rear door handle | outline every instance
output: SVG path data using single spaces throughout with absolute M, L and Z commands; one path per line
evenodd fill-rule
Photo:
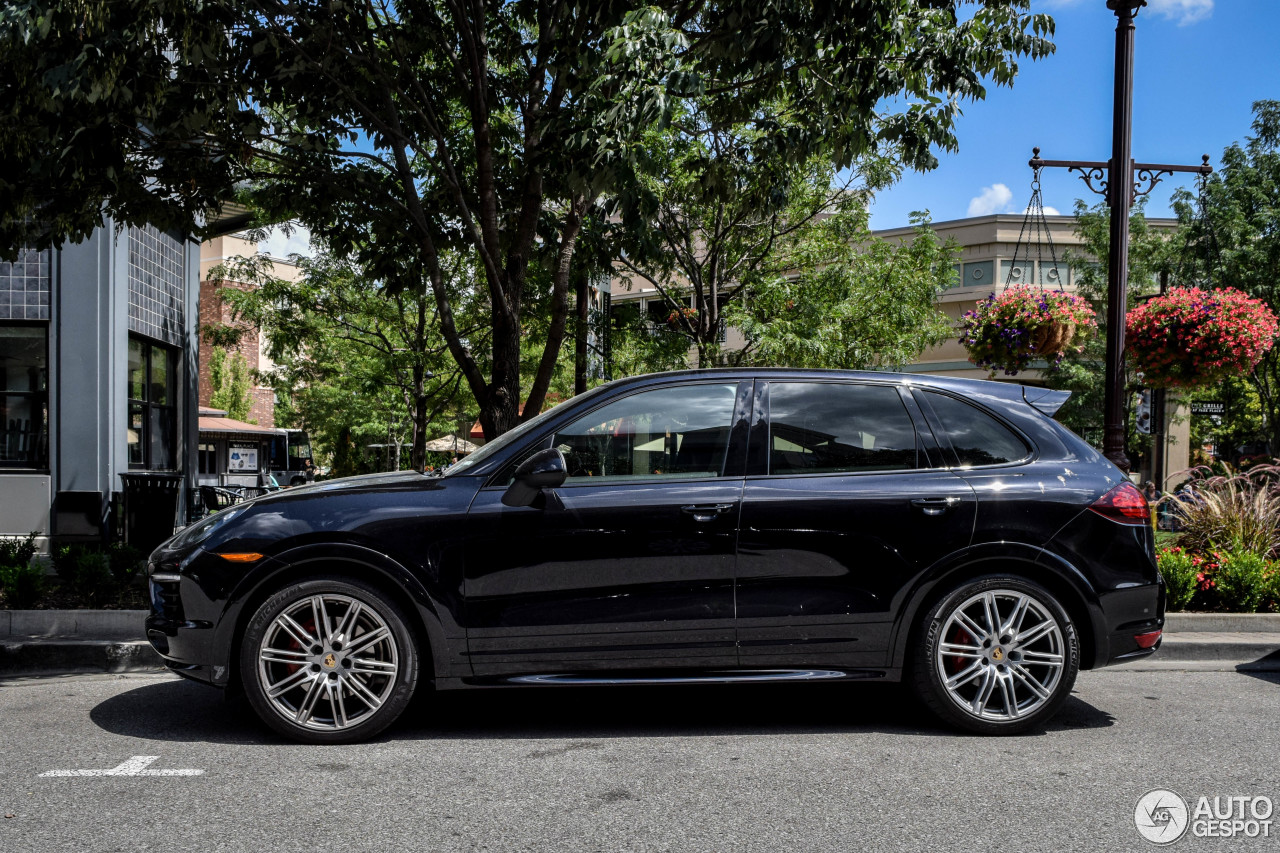
M 720 515 L 730 510 L 735 505 L 731 503 L 725 503 L 721 504 L 699 505 L 687 505 L 681 507 L 682 512 L 692 516 L 695 521 L 702 523 L 707 523 L 712 521 Z
M 936 516 L 943 514 L 962 499 L 955 497 L 932 497 L 930 498 L 919 498 L 911 500 L 912 506 L 920 508 L 925 515 Z

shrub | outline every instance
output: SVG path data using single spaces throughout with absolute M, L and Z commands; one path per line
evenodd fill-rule
M 1197 578 L 1198 567 L 1195 563 L 1195 559 L 1181 547 L 1173 547 L 1160 550 L 1157 555 L 1158 567 L 1166 583 L 1167 609 L 1174 611 L 1180 611 L 1188 608 L 1197 592 L 1198 583 Z
M 42 564 L 31 562 L 36 550 L 35 539 L 37 534 L 33 532 L 24 539 L 19 538 L 0 537 L 0 588 L 4 593 L 7 604 L 15 608 L 27 608 L 36 601 L 43 590 L 45 582 L 45 570 Z
M 1255 553 L 1244 551 L 1232 551 L 1213 554 L 1217 569 L 1213 572 L 1214 588 L 1219 605 L 1225 609 L 1234 612 L 1262 612 L 1274 603 L 1273 580 L 1277 570 L 1275 563 Z
M 99 547 L 89 545 L 73 544 L 57 546 L 53 551 L 54 570 L 65 590 L 81 595 L 90 606 L 97 605 L 116 592 L 118 586 L 112 574 L 107 560 Z

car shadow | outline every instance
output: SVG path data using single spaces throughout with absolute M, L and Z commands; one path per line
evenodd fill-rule
M 422 696 L 380 740 L 501 739 L 557 739 L 849 733 L 889 733 L 910 736 L 967 736 L 939 724 L 900 684 L 836 684 L 562 687 L 452 691 Z M 90 720 L 105 732 L 156 741 L 240 744 L 280 743 L 284 740 L 261 724 L 244 700 L 227 699 L 211 688 L 184 681 L 166 681 L 135 688 L 101 702 L 90 711 Z M 1073 694 L 1045 728 L 1022 736 L 1039 736 L 1068 730 L 1107 728 L 1115 718 Z

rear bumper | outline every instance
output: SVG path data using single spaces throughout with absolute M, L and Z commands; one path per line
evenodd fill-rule
M 1096 668 L 1149 656 L 1160 647 L 1160 639 L 1148 648 L 1140 646 L 1137 636 L 1163 630 L 1165 619 L 1165 588 L 1162 578 L 1154 583 L 1114 590 L 1099 595 L 1099 616 L 1094 627 L 1094 653 L 1092 663 L 1084 668 Z

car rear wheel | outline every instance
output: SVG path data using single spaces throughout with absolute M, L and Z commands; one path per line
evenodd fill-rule
M 924 703 L 942 719 L 965 729 L 988 734 L 1016 733 L 1041 725 L 1056 713 L 1071 691 L 1079 668 L 1079 644 L 1075 626 L 1057 599 L 1040 585 L 1017 577 L 984 577 L 961 585 L 943 597 L 926 614 L 913 662 L 913 685 Z
M 356 581 L 333 578 L 311 580 L 286 587 L 261 605 L 248 625 L 241 649 L 241 669 L 246 696 L 257 714 L 273 729 L 293 739 L 310 743 L 347 743 L 371 738 L 394 722 L 411 700 L 418 677 L 418 653 L 404 613 L 380 591 Z

